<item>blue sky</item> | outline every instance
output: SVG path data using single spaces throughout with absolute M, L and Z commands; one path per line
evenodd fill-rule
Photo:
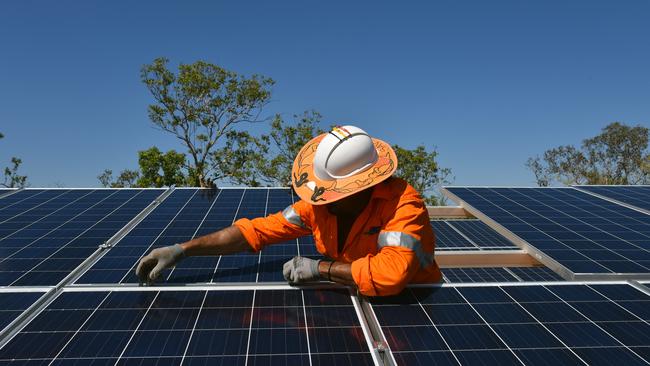
M 152 99 L 139 79 L 139 68 L 160 55 L 184 64 L 203 59 L 244 74 L 259 73 L 276 79 L 272 102 L 265 110 L 265 115 L 281 113 L 287 116 L 314 108 L 322 113 L 326 124 L 354 124 L 391 143 L 413 148 L 421 143 L 438 148 L 441 164 L 453 170 L 456 185 L 533 185 L 533 175 L 524 168 L 525 159 L 557 145 L 577 143 L 596 134 L 610 121 L 650 126 L 650 2 L 645 1 L 423 1 L 419 2 L 277 1 L 175 1 L 13 1 L 0 4 L 0 131 L 7 135 L 0 143 L 0 166 L 6 166 L 11 156 L 21 156 L 32 186 L 98 186 L 97 176 L 105 167 L 115 170 L 137 167 L 136 151 L 153 146 L 182 149 L 175 139 L 152 128 L 145 109 Z

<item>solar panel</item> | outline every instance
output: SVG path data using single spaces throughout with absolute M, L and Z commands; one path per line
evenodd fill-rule
M 479 220 L 448 220 L 447 223 L 465 236 L 475 245 L 482 249 L 518 249 L 518 247 L 484 223 Z
M 65 292 L 49 305 L 0 350 L 0 361 L 4 364 L 18 364 L 29 361 L 60 364 L 65 363 L 84 364 L 94 362 L 105 364 L 168 364 L 211 365 L 280 364 L 371 365 L 373 361 L 368 342 L 360 323 L 348 289 L 332 290 L 260 289 L 254 290 L 186 290 L 142 291 L 135 289 L 127 291 L 103 291 Z
M 564 279 L 556 273 L 550 269 L 546 267 L 541 266 L 539 267 L 509 267 L 508 270 L 512 272 L 519 281 L 539 282 L 548 281 L 564 281 Z
M 490 282 L 534 282 L 557 281 L 564 281 L 564 279 L 548 268 L 544 267 L 480 267 L 476 268 L 442 268 L 443 277 L 446 283 L 467 283 Z
M 633 186 L 573 186 L 580 190 L 585 191 L 625 204 L 644 210 L 646 213 L 650 213 L 650 186 Z
M 454 187 L 445 189 L 474 214 L 493 221 L 496 226 L 507 232 L 512 233 L 548 257 L 542 256 L 541 261 L 548 266 L 562 266 L 572 273 L 580 275 L 599 274 L 621 274 L 647 276 L 650 272 L 650 215 L 645 214 L 590 195 L 572 188 L 466 188 Z
M 448 249 L 461 250 L 463 249 L 468 250 L 478 250 L 477 246 L 472 244 L 466 237 L 464 237 L 456 230 L 445 221 L 441 220 L 433 220 L 431 223 L 436 239 L 436 250 L 444 250 Z
M 478 268 L 445 268 L 441 269 L 445 282 L 450 283 L 463 283 L 486 282 L 509 282 L 518 280 L 508 269 L 501 267 L 480 267 Z
M 38 299 L 44 294 L 44 291 L 22 292 L 14 292 L 4 291 L 0 293 L 0 331 L 17 318 L 21 313 L 32 305 Z
M 11 203 L 4 206 L 0 211 L 0 285 L 11 286 L 41 286 L 57 284 L 108 239 L 118 231 L 155 199 L 163 191 L 154 189 L 127 189 L 123 190 L 109 189 L 92 190 L 88 189 L 72 190 L 27 190 L 19 192 L 7 198 Z
M 626 365 L 641 365 L 649 362 L 648 346 L 650 342 L 650 296 L 628 285 L 623 284 L 605 285 L 572 284 L 547 286 L 535 285 L 523 286 L 491 285 L 454 287 L 450 285 L 427 288 L 414 288 L 397 297 L 372 299 L 372 307 L 395 358 L 398 364 L 418 365 L 443 364 L 558 364 L 606 364 L 614 361 Z
M 125 237 L 112 248 L 76 282 L 80 284 L 99 283 L 138 283 L 134 270 L 140 258 L 156 248 L 186 241 L 227 227 L 240 218 L 255 218 L 280 211 L 293 202 L 290 189 L 272 188 L 270 189 L 225 189 L 217 190 L 177 189 Z M 254 282 L 283 281 L 281 269 L 283 263 L 297 254 L 314 257 L 319 257 L 313 244 L 313 238 L 307 237 L 301 239 L 269 246 L 258 253 L 242 253 L 225 256 L 206 256 L 186 258 L 173 269 L 165 270 L 161 276 L 169 283 L 208 282 Z
M 432 220 L 431 224 L 435 234 L 436 240 L 436 250 L 500 250 L 505 249 L 510 250 L 519 248 L 488 226 L 479 220 L 471 220 Z

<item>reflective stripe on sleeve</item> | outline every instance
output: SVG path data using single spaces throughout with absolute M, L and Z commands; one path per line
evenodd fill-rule
M 305 226 L 301 218 L 296 212 L 291 205 L 285 208 L 282 213 L 283 217 L 289 222 L 295 225 L 305 228 Z
M 379 249 L 388 246 L 399 247 L 403 247 L 414 251 L 419 261 L 422 268 L 430 266 L 433 262 L 433 254 L 424 252 L 420 241 L 408 234 L 396 231 L 383 231 L 379 233 L 378 242 Z

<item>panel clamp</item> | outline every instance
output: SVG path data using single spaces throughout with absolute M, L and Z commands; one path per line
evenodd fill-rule
M 98 247 L 101 249 L 108 249 L 114 246 L 114 244 L 110 243 L 107 241 L 105 241 L 105 242 L 99 245 Z

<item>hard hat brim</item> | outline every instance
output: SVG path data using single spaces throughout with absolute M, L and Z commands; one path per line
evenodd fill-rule
M 367 169 L 354 175 L 339 179 L 329 180 L 320 180 L 314 172 L 313 162 L 316 150 L 320 142 L 328 133 L 324 133 L 316 137 L 303 146 L 294 161 L 292 171 L 292 186 L 301 199 L 313 205 L 325 205 L 339 200 L 375 185 L 389 178 L 397 168 L 397 156 L 389 144 L 381 140 L 372 138 L 378 157 L 377 161 Z

